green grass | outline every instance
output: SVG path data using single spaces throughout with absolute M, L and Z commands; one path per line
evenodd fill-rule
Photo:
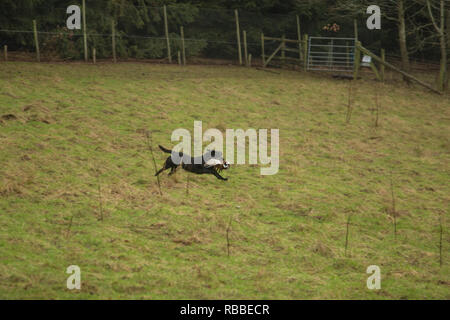
M 0 298 L 89 299 L 93 298 L 200 299 L 450 299 L 449 244 L 447 216 L 450 202 L 450 145 L 449 141 L 450 99 L 392 81 L 383 87 L 371 80 L 361 80 L 355 85 L 354 110 L 349 124 L 345 122 L 349 82 L 317 75 L 286 71 L 276 74 L 247 68 L 211 66 L 175 66 L 129 63 L 113 65 L 2 63 L 0 67 L 0 263 Z M 175 128 L 188 128 L 192 133 L 194 120 L 203 120 L 203 129 L 280 128 L 280 170 L 276 176 L 261 176 L 258 165 L 236 165 L 223 173 L 230 180 L 224 183 L 209 175 L 190 175 L 190 192 L 186 195 L 186 172 L 180 171 L 174 176 L 161 175 L 163 196 L 159 196 L 151 158 L 142 129 L 152 130 L 154 143 L 171 147 L 170 136 Z M 82 290 L 66 289 L 66 267 L 77 264 L 81 269 Z M 368 290 L 366 268 L 373 264 L 381 266 L 382 290 Z M 392 176 L 397 214 L 397 235 L 394 239 L 390 186 Z M 374 127 L 374 95 L 378 90 L 381 109 L 379 128 Z M 439 266 L 439 214 L 443 217 L 443 267 Z M 347 257 L 344 249 L 346 224 L 348 214 L 352 214 Z M 230 232 L 231 252 L 227 257 L 226 227 L 233 218 Z M 99 221 L 99 181 L 105 220 Z M 156 162 L 161 166 L 166 155 L 155 149 Z

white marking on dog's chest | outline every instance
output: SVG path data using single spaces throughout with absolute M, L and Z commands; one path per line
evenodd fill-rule
M 212 158 L 205 162 L 205 167 L 212 167 L 214 166 L 223 164 L 223 162 L 221 160 Z

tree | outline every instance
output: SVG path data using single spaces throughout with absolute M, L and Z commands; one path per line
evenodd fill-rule
M 398 27 L 399 43 L 402 62 L 402 67 L 405 72 L 410 72 L 410 64 L 408 51 L 407 47 L 406 36 L 405 10 L 405 5 L 404 0 L 398 0 L 397 7 L 397 14 L 398 18 L 397 19 Z M 404 78 L 405 81 L 410 82 L 405 78 Z
M 410 31 L 420 35 L 420 39 L 416 39 L 416 43 L 419 49 L 426 49 L 439 47 L 440 57 L 440 70 L 437 79 L 437 86 L 438 90 L 442 91 L 446 89 L 448 82 L 448 62 L 449 37 L 450 11 L 450 5 L 446 10 L 445 0 L 414 0 L 421 8 L 415 20 L 411 19 L 411 24 L 414 28 Z
M 400 51 L 402 66 L 403 71 L 408 72 L 410 71 L 410 64 L 407 40 L 406 14 L 408 10 L 410 10 L 414 4 L 412 1 L 406 2 L 404 0 L 379 0 L 376 5 L 380 6 L 383 18 L 396 24 L 398 37 L 397 39 Z M 373 1 L 367 0 L 340 0 L 336 6 L 338 9 L 347 11 L 351 16 L 356 17 L 358 12 L 365 12 L 367 7 L 373 4 Z M 404 80 L 409 83 L 408 79 L 404 77 Z
M 441 52 L 440 65 L 440 70 L 438 80 L 438 90 L 444 91 L 447 81 L 448 83 L 447 72 L 447 41 L 445 29 L 445 7 L 444 0 L 441 0 L 432 2 L 432 0 L 426 0 L 428 11 L 430 18 L 439 38 Z M 436 18 L 433 10 L 438 11 L 437 15 L 440 17 Z
M 447 21 L 446 19 L 447 27 L 447 45 L 448 55 L 450 55 L 450 6 L 447 10 Z M 449 60 L 447 55 L 447 76 L 446 87 L 449 88 L 450 76 L 449 71 L 450 73 L 450 58 Z

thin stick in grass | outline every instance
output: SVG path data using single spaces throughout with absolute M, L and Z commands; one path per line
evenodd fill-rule
M 443 233 L 442 216 L 443 215 L 439 214 L 440 233 L 439 246 L 439 258 L 440 266 L 441 268 L 443 264 L 442 255 L 442 245 Z
M 152 158 L 152 160 L 154 165 L 155 175 L 157 172 L 157 167 L 156 162 L 153 151 L 152 146 L 152 137 L 151 132 L 146 131 L 145 134 L 146 134 L 147 142 L 148 150 L 149 148 Z M 156 175 L 159 192 L 162 197 L 162 195 L 161 186 L 159 177 L 160 176 Z
M 351 214 L 349 214 L 347 219 L 346 228 L 346 232 L 345 249 L 345 256 L 347 256 L 348 243 L 349 237 L 349 229 L 351 217 Z
M 380 110 L 379 93 L 379 87 L 377 87 L 375 95 L 376 113 L 375 124 L 375 128 L 378 128 L 379 124 L 379 114 Z
M 353 81 L 350 81 L 349 85 L 348 96 L 347 112 L 346 117 L 346 123 L 348 124 L 350 121 L 352 113 L 353 108 L 352 105 L 353 84 Z
M 72 224 L 73 220 L 73 213 L 70 219 L 66 234 L 66 237 L 68 237 L 71 231 Z
M 98 190 L 99 204 L 100 216 L 99 220 L 102 221 L 103 221 L 103 209 L 102 202 L 101 191 L 100 174 L 98 170 L 97 173 L 97 178 Z
M 394 237 L 396 240 L 397 236 L 397 226 L 396 215 L 397 217 L 396 210 L 396 203 L 394 194 L 394 190 L 392 173 L 391 171 L 391 178 L 390 183 L 391 189 L 392 207 L 392 214 L 394 222 Z
M 189 181 L 190 177 L 189 179 L 190 175 L 188 173 L 187 175 L 186 190 L 186 195 L 189 195 Z
M 230 242 L 229 235 L 231 229 L 232 217 L 230 217 L 230 220 L 228 226 L 226 230 L 227 249 L 227 255 L 229 258 L 230 254 L 230 244 L 231 246 Z

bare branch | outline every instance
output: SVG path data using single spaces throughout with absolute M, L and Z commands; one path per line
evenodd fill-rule
M 430 17 L 433 25 L 439 34 L 441 34 L 442 30 L 441 29 L 437 24 L 434 17 L 432 10 L 432 6 L 431 5 L 430 0 L 426 0 L 428 10 L 429 14 Z

